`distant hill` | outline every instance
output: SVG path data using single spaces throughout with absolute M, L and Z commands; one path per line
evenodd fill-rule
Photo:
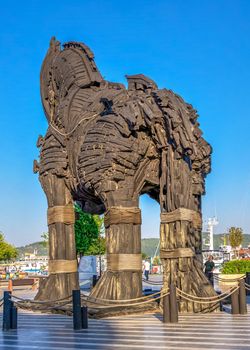
M 224 234 L 214 234 L 214 249 L 218 250 L 220 246 L 224 244 L 223 243 L 224 239 L 223 240 Z M 243 240 L 242 247 L 248 247 L 246 246 L 250 245 L 250 234 L 244 234 L 243 236 Z M 207 249 L 204 245 L 203 248 L 203 249 Z
M 40 256 L 46 256 L 48 253 L 48 249 L 44 246 L 43 242 L 35 242 L 30 244 L 23 246 L 17 248 L 19 256 L 20 257 L 21 257 L 26 253 L 34 253 L 36 250 L 36 254 Z M 158 244 L 159 240 L 160 239 L 154 238 L 150 238 L 146 239 L 142 239 L 142 252 L 146 253 L 149 256 L 153 256 Z
M 48 255 L 48 251 L 47 247 L 45 247 L 43 242 L 35 242 L 24 246 L 18 247 L 17 248 L 19 257 L 21 257 L 26 253 L 34 253 L 34 251 L 36 251 L 36 255 L 41 256 L 46 256 Z
M 144 238 L 146 239 L 142 239 L 141 244 L 142 253 L 144 253 L 148 256 L 149 256 L 153 257 L 157 248 L 159 241 L 159 239 L 157 238 Z M 158 251 L 156 255 L 159 255 L 159 251 Z
M 250 234 L 244 234 L 244 237 L 242 246 L 244 247 L 248 247 L 250 244 Z
M 36 254 L 40 256 L 44 256 L 48 255 L 48 251 L 47 247 L 44 246 L 43 242 L 35 242 L 18 248 L 19 257 L 20 257 L 26 253 L 34 253 L 34 250 L 36 250 Z M 148 256 L 154 256 L 157 247 L 159 242 L 159 238 L 143 238 L 141 244 L 142 242 L 142 252 L 146 254 Z M 219 246 L 223 244 L 223 240 L 222 239 L 224 235 L 225 234 L 215 234 L 214 237 L 214 249 L 219 249 Z M 247 247 L 250 243 L 250 234 L 244 234 L 243 247 Z M 159 251 L 158 250 L 157 255 L 159 255 Z
M 158 238 L 144 238 L 146 239 L 142 239 L 142 252 L 149 256 L 154 256 L 155 251 L 157 247 L 159 240 Z M 214 237 L 214 248 L 215 250 L 219 249 L 220 246 L 223 245 L 223 239 L 224 234 L 215 234 Z M 246 246 L 250 245 L 250 234 L 244 234 L 243 244 L 241 245 L 244 247 L 248 247 Z M 158 250 L 157 255 L 159 255 L 159 251 Z M 203 247 L 203 249 L 208 249 L 204 247 Z

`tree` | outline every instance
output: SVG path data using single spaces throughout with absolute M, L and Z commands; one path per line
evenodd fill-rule
M 4 237 L 3 233 L 0 233 L 0 261 L 8 261 L 17 257 L 18 253 L 16 248 L 12 245 L 6 242 Z
M 92 243 L 89 247 L 85 254 L 88 255 L 101 255 L 105 254 L 106 248 L 106 241 L 104 237 L 99 236 L 98 239 L 94 239 Z
M 232 227 L 229 230 L 229 241 L 232 248 L 236 251 L 236 248 L 240 246 L 243 240 L 243 232 L 242 228 Z
M 161 264 L 160 257 L 159 256 L 155 256 L 153 260 L 153 265 L 160 265 Z
M 94 221 L 96 222 L 98 229 L 98 237 L 97 239 L 93 239 L 93 241 L 90 246 L 86 253 L 86 255 L 101 255 L 105 254 L 106 248 L 106 240 L 104 236 L 103 236 L 105 231 L 104 224 L 104 217 L 102 217 L 98 215 L 93 215 Z
M 83 212 L 79 205 L 75 205 L 75 210 L 77 218 L 75 225 L 75 231 L 76 251 L 80 256 L 85 255 L 94 255 L 103 254 L 105 251 L 105 239 L 101 235 L 103 228 L 103 219 L 97 215 L 93 215 Z
M 102 255 L 105 253 L 106 245 L 106 239 L 102 236 L 104 232 L 104 218 L 97 215 L 93 215 L 85 213 L 82 210 L 79 205 L 75 205 L 76 220 L 75 225 L 75 231 L 76 251 L 80 256 L 85 255 Z M 46 231 L 40 237 L 44 240 L 41 242 L 44 247 L 48 247 L 49 235 Z
M 42 233 L 41 238 L 44 240 L 40 243 L 42 243 L 43 247 L 47 248 L 48 247 L 49 239 L 49 233 L 47 232 L 43 232 L 43 235 Z

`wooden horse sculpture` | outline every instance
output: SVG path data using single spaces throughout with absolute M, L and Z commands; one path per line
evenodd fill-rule
M 39 173 L 39 178 L 48 200 L 49 256 L 49 276 L 41 285 L 36 299 L 59 299 L 71 294 L 72 289 L 79 288 L 78 280 L 74 232 L 74 211 L 73 204 L 76 200 L 86 212 L 105 215 L 105 222 L 107 246 L 107 269 L 92 292 L 94 296 L 107 299 L 126 299 L 140 297 L 142 285 L 141 258 L 141 214 L 138 206 L 139 196 L 145 192 L 161 204 L 161 227 L 160 231 L 161 249 L 161 258 L 164 269 L 164 285 L 174 282 L 178 287 L 189 293 L 199 296 L 210 296 L 215 294 L 202 271 L 201 244 L 201 196 L 204 192 L 204 178 L 210 170 L 211 146 L 201 137 L 196 111 L 179 96 L 167 89 L 158 89 L 154 81 L 141 74 L 126 77 L 128 81 L 128 88 L 121 84 L 109 82 L 103 79 L 95 64 L 93 54 L 87 46 L 81 43 L 69 42 L 62 46 L 53 37 L 41 70 L 41 93 L 42 101 L 49 126 L 46 135 L 37 139 L 40 150 L 40 160 L 34 164 L 35 171 Z M 180 311 L 193 311 L 193 303 L 184 301 L 180 303 Z

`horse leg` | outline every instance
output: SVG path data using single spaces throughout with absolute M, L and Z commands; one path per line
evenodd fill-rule
M 174 283 L 177 287 L 188 294 L 200 297 L 210 297 L 216 295 L 215 291 L 203 273 L 203 266 L 201 250 L 202 249 L 201 234 L 201 222 L 200 213 L 188 209 L 180 208 L 172 212 L 161 214 L 160 244 L 161 250 L 161 259 L 164 272 L 163 279 L 165 288 L 169 287 L 170 283 Z M 190 312 L 211 311 L 219 306 L 217 305 L 199 304 L 180 298 L 179 309 L 182 312 Z
M 63 298 L 71 295 L 73 289 L 79 289 L 76 254 L 74 228 L 74 210 L 72 197 L 65 183 L 65 179 L 54 174 L 47 173 L 40 176 L 40 181 L 47 197 L 48 205 L 48 219 L 49 241 L 49 276 L 41 281 L 39 289 L 35 299 L 44 300 L 54 300 Z
M 131 299 L 141 296 L 142 290 L 142 273 L 141 250 L 141 214 L 138 205 L 138 200 L 134 201 L 127 200 L 122 202 L 122 194 L 117 201 L 108 201 L 110 205 L 107 208 L 105 215 L 106 247 L 107 249 L 107 269 L 104 273 L 90 295 L 104 299 Z

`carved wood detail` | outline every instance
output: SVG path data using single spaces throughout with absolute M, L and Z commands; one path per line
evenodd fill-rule
M 201 252 L 201 197 L 205 191 L 205 177 L 210 171 L 211 146 L 204 140 L 197 120 L 198 114 L 194 108 L 171 90 L 159 89 L 154 81 L 142 74 L 127 76 L 128 88 L 121 84 L 109 82 L 102 77 L 94 61 L 94 55 L 84 43 L 68 42 L 62 46 L 53 37 L 41 70 L 41 94 L 43 106 L 49 125 L 45 137 L 40 137 L 37 144 L 40 149 L 40 161 L 34 163 L 34 170 L 39 173 L 39 178 L 48 200 L 49 214 L 55 207 L 72 205 L 76 200 L 87 213 L 105 214 L 107 245 L 107 253 L 117 257 L 117 261 L 122 261 L 125 255 L 138 257 L 141 252 L 140 215 L 138 204 L 140 194 L 147 193 L 161 204 L 161 247 L 164 270 L 164 285 L 173 281 L 187 293 L 191 292 L 196 295 L 214 295 L 202 271 Z M 136 270 L 124 271 L 108 269 L 92 293 L 98 297 L 120 299 L 127 299 L 141 295 L 141 271 Z M 51 260 L 66 260 L 71 261 L 75 259 L 74 222 L 65 222 L 65 212 L 62 219 L 49 221 L 49 254 Z M 50 276 L 40 289 L 37 298 L 44 299 L 63 297 L 76 287 L 78 282 L 76 273 L 55 273 Z M 181 302 L 181 311 L 196 311 L 192 303 Z

